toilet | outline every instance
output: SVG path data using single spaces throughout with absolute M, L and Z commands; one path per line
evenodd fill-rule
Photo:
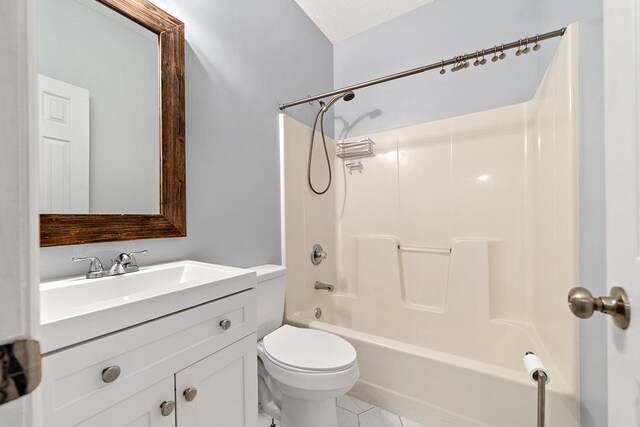
M 355 348 L 345 340 L 333 334 L 318 330 L 282 325 L 284 311 L 286 276 L 286 268 L 281 266 L 265 265 L 249 269 L 257 272 L 258 373 L 259 404 L 265 414 L 279 420 L 281 427 L 338 427 L 336 407 L 336 398 L 345 394 L 353 387 L 358 379 L 359 373 Z

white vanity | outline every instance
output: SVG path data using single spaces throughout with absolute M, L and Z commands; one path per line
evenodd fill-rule
M 144 268 L 135 273 L 95 279 L 73 279 L 43 283 L 40 290 L 43 363 L 43 379 L 39 391 L 41 427 L 96 426 L 152 426 L 156 427 L 239 426 L 257 425 L 256 318 L 256 275 L 251 271 L 191 261 L 183 261 Z

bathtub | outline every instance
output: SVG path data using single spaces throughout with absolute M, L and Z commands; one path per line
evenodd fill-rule
M 471 426 L 526 427 L 536 425 L 537 390 L 522 368 L 500 366 L 445 352 L 411 344 L 323 322 L 314 318 L 312 310 L 295 313 L 286 320 L 293 325 L 312 328 L 333 333 L 349 341 L 356 349 L 361 373 L 359 381 L 350 394 L 355 397 L 431 427 Z M 553 377 L 547 389 L 547 426 L 578 427 L 580 423 L 579 401 L 563 383 L 562 379 Z M 552 373 L 555 368 L 547 363 L 546 368 Z

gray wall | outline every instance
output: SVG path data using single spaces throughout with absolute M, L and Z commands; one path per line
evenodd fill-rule
M 537 32 L 537 0 L 436 0 L 409 13 L 337 44 L 334 49 L 334 81 L 337 88 L 376 77 L 435 62 L 482 47 L 488 47 L 500 42 L 508 42 Z M 523 102 L 531 98 L 535 92 L 538 80 L 536 56 L 531 54 L 517 58 L 510 51 L 506 60 L 494 64 L 490 61 L 484 67 L 475 67 L 455 73 L 448 72 L 443 76 L 436 72 L 425 73 L 359 91 L 352 102 L 336 104 L 336 137 L 355 136 Z
M 278 112 L 277 105 L 281 102 L 332 88 L 332 46 L 293 0 L 223 0 L 209 1 L 187 0 L 157 0 L 156 3 L 183 21 L 186 26 L 187 178 L 188 237 L 183 238 L 48 248 L 41 250 L 41 275 L 43 280 L 85 272 L 88 266 L 73 264 L 70 259 L 74 255 L 96 254 L 106 261 L 121 251 L 149 248 L 150 254 L 139 258 L 141 265 L 188 258 L 237 266 L 246 266 L 280 262 L 279 155 Z M 304 105 L 289 111 L 297 119 L 310 124 L 315 107 Z
M 580 162 L 581 166 L 580 181 L 580 268 L 581 286 L 585 286 L 596 295 L 606 295 L 605 189 L 604 152 L 604 103 L 603 16 L 602 0 L 540 0 L 539 17 L 541 29 L 552 28 L 576 21 L 580 21 L 580 101 L 581 133 Z M 581 373 L 582 425 L 586 427 L 607 426 L 607 379 L 606 322 L 601 319 L 588 319 L 580 322 L 581 354 Z M 544 67 L 552 53 L 550 49 L 541 53 L 540 73 L 544 73 Z
M 158 43 L 154 34 L 144 28 L 128 22 L 105 6 L 95 5 L 89 0 L 38 0 L 38 68 L 40 74 L 89 90 L 90 94 L 90 213 L 159 213 L 159 185 Z

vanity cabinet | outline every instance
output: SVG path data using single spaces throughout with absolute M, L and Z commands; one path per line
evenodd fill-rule
M 251 427 L 257 424 L 254 415 L 257 409 L 253 402 L 257 374 L 256 367 L 256 343 L 255 336 L 250 336 L 235 344 L 226 348 L 179 372 L 175 376 L 177 403 L 177 425 L 193 427 L 226 426 L 244 426 Z
M 193 427 L 209 425 L 254 427 L 257 423 L 256 289 L 251 289 L 86 342 L 47 354 L 43 359 L 43 378 L 39 397 L 40 427 L 69 427 L 170 426 Z M 160 405 L 166 402 L 164 416 Z M 193 389 L 190 394 L 183 393 L 188 389 Z

